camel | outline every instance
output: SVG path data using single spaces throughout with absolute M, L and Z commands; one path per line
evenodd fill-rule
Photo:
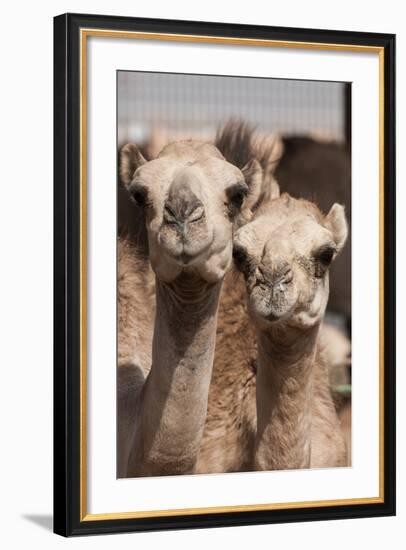
M 212 377 L 209 394 L 207 417 L 195 473 L 213 473 L 247 471 L 255 470 L 253 459 L 257 423 L 256 394 L 258 355 L 255 327 L 248 314 L 246 303 L 246 291 L 244 279 L 242 274 L 233 270 L 225 276 L 219 309 L 216 345 Z M 349 340 L 328 325 L 323 323 L 320 328 L 320 348 L 326 369 L 347 365 Z M 347 454 L 347 465 L 350 465 L 351 421 L 351 410 L 345 406 L 340 415 L 343 433 L 345 437 Z M 327 401 L 331 403 L 332 390 L 325 372 L 322 382 Z M 335 414 L 329 406 L 329 413 L 335 419 Z M 338 337 L 340 349 L 334 348 Z
M 133 200 L 143 212 L 148 242 L 149 261 L 155 276 L 155 320 L 152 339 L 152 350 L 147 350 L 151 339 L 152 324 L 147 312 L 152 285 L 148 265 L 132 244 L 125 239 L 119 240 L 118 298 L 118 477 L 194 473 L 206 418 L 208 395 L 213 363 L 219 298 L 223 279 L 232 262 L 232 232 L 238 218 L 258 202 L 264 170 L 254 157 L 241 169 L 228 162 L 213 144 L 190 140 L 168 144 L 154 160 L 146 161 L 135 144 L 128 144 L 120 150 L 120 177 Z
M 256 426 L 252 460 L 254 470 L 262 470 L 330 467 L 346 465 L 345 446 L 330 390 L 320 329 L 329 296 L 329 268 L 345 244 L 348 232 L 344 208 L 336 202 L 324 216 L 315 204 L 302 199 L 294 199 L 285 193 L 279 198 L 261 205 L 251 222 L 240 228 L 234 238 L 234 258 L 238 269 L 243 275 L 246 285 L 248 313 L 255 328 L 258 351 L 256 382 Z
M 253 458 L 257 429 L 256 393 L 258 361 L 255 323 L 250 320 L 245 307 L 245 284 L 242 275 L 230 270 L 232 230 L 251 226 L 250 221 L 279 195 L 279 188 L 273 177 L 275 151 L 273 147 L 252 139 L 252 133 L 246 126 L 229 123 L 216 137 L 215 146 L 192 141 L 175 143 L 165 148 L 155 161 L 146 162 L 135 145 L 125 145 L 120 154 L 120 177 L 133 199 L 131 221 L 137 232 L 118 241 L 118 477 L 254 470 L 260 468 Z M 179 203 L 176 210 L 192 216 L 181 232 L 192 228 L 191 239 L 204 241 L 206 229 L 194 225 L 194 218 L 201 214 L 186 211 L 195 194 L 203 204 L 204 216 L 213 218 L 221 230 L 220 247 L 213 243 L 197 260 L 187 264 L 174 256 L 179 250 L 179 230 L 175 228 L 173 199 Z M 232 200 L 235 182 L 244 183 L 246 198 L 239 196 L 236 205 Z M 320 371 L 320 393 L 330 405 L 328 384 Z M 327 406 L 327 421 L 321 416 L 321 430 L 330 428 L 334 413 Z M 206 193 L 197 184 L 191 166 L 196 168 Z M 218 321 L 213 372 L 212 368 L 217 315 Z M 212 266 L 220 263 L 222 267 L 213 275 Z M 225 279 L 218 312 L 219 295 L 224 275 Z M 177 177 L 182 176 L 180 190 Z M 219 204 L 227 208 L 220 213 Z

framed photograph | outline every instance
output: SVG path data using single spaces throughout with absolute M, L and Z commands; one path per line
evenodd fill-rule
M 206 527 L 394 515 L 395 503 L 395 35 L 70 14 L 54 18 L 54 531 L 65 536 L 148 530 Z

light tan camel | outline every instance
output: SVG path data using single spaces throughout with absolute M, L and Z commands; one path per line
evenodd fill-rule
M 279 198 L 261 206 L 252 222 L 239 229 L 234 239 L 234 256 L 238 269 L 244 274 L 248 299 L 248 310 L 256 331 L 258 354 L 256 385 L 257 422 L 254 448 L 253 467 L 260 470 L 339 466 L 345 464 L 345 446 L 330 391 L 320 332 L 320 328 L 328 301 L 329 285 L 328 271 L 333 260 L 343 247 L 347 237 L 347 225 L 343 207 L 335 203 L 325 217 L 312 202 L 295 199 L 285 194 Z
M 135 145 L 129 144 L 122 149 L 120 157 L 120 176 L 132 197 L 143 208 L 148 238 L 149 258 L 155 277 L 156 308 L 151 357 L 148 347 L 151 337 L 151 322 L 146 317 L 152 287 L 146 263 L 138 258 L 137 250 L 125 241 L 119 242 L 118 299 L 119 320 L 118 395 L 118 477 L 190 473 L 194 471 L 206 418 L 208 394 L 213 362 L 219 297 L 223 278 L 232 263 L 232 231 L 244 203 L 245 208 L 257 202 L 262 172 L 259 162 L 253 159 L 241 170 L 227 161 L 214 145 L 195 141 L 182 141 L 166 146 L 156 159 L 146 162 Z
M 258 361 L 257 341 L 255 326 L 249 317 L 246 305 L 246 289 L 243 275 L 234 271 L 226 274 L 219 307 L 216 346 L 212 377 L 209 394 L 207 419 L 196 469 L 196 473 L 213 473 L 239 471 L 249 471 L 255 469 L 253 458 L 257 425 L 256 392 Z M 318 393 L 326 395 L 324 400 L 327 404 L 326 430 L 330 429 L 332 418 L 335 430 L 336 415 L 331 408 L 332 400 L 330 386 L 326 370 L 337 365 L 343 366 L 348 362 L 348 346 L 342 346 L 341 353 L 331 347 L 336 343 L 336 332 L 332 332 L 329 325 L 321 324 L 319 339 L 320 359 L 324 360 L 325 368 L 322 377 L 318 376 L 316 384 L 320 386 Z M 347 419 L 347 433 L 350 434 L 350 420 Z M 347 441 L 347 453 L 351 452 Z
M 217 179 L 209 167 L 212 155 L 231 177 L 232 169 L 212 147 L 190 142 L 173 145 L 163 151 L 157 160 L 146 164 L 134 146 L 125 146 L 121 156 L 121 178 L 143 206 L 149 234 L 150 249 L 155 249 L 153 268 L 157 275 L 157 312 L 154 341 L 154 362 L 151 355 L 154 307 L 154 279 L 146 261 L 137 247 L 124 240 L 119 240 L 118 277 L 119 295 L 118 378 L 118 477 L 175 473 L 244 471 L 260 467 L 254 461 L 257 415 L 255 398 L 257 362 L 256 331 L 245 310 L 245 285 L 241 276 L 231 273 L 226 276 L 219 312 L 214 367 L 210 383 L 218 295 L 222 277 L 228 266 L 223 268 L 215 280 L 208 283 L 207 267 L 191 264 L 193 268 L 175 263 L 177 275 L 168 282 L 165 262 L 174 263 L 163 247 L 159 234 L 161 227 L 168 231 L 163 196 L 169 198 L 173 183 L 173 174 L 162 181 L 158 176 L 165 165 L 173 167 L 175 174 L 197 153 L 199 173 L 203 169 L 207 203 L 205 210 L 212 211 L 211 201 L 224 200 L 224 175 Z M 216 143 L 225 157 L 243 170 L 249 193 L 240 210 L 231 205 L 231 217 L 228 206 L 225 225 L 222 215 L 217 218 L 231 239 L 231 225 L 241 226 L 264 210 L 259 205 L 267 203 L 279 193 L 270 168 L 275 158 L 263 144 L 253 143 L 252 135 L 246 127 L 230 124 L 217 138 Z M 328 431 L 335 413 L 330 410 L 331 397 L 324 373 L 316 372 L 317 391 L 328 404 L 325 411 L 320 411 L 321 433 Z M 187 188 L 195 192 L 194 179 L 189 174 Z M 183 304 L 186 288 L 188 301 L 193 296 L 189 308 Z M 200 308 L 200 297 L 207 300 L 207 307 Z M 206 412 L 209 383 L 210 389 L 207 416 Z M 201 263 L 210 265 L 211 256 Z M 134 172 L 140 164 L 145 170 Z M 262 171 L 254 158 L 261 160 Z M 161 156 L 166 163 L 157 165 Z M 144 400 L 147 388 L 149 401 Z M 210 160 L 206 167 L 206 152 Z

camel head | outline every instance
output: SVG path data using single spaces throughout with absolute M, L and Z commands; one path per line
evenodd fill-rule
M 232 262 L 232 236 L 233 228 L 245 202 L 250 196 L 252 190 L 258 191 L 256 182 L 262 173 L 259 163 L 253 159 L 243 170 L 228 162 L 213 144 L 192 140 L 175 142 L 166 146 L 154 160 L 146 161 L 134 144 L 126 144 L 120 151 L 120 177 L 132 198 L 143 208 L 147 230 L 151 265 L 158 278 L 165 282 L 173 282 L 182 272 L 193 273 L 208 282 L 216 282 L 222 278 Z
M 253 319 L 259 326 L 266 329 L 276 323 L 305 328 L 320 322 L 324 314 L 329 294 L 329 268 L 345 243 L 348 229 L 343 206 L 334 203 L 327 215 L 323 215 L 315 204 L 302 199 L 296 199 L 285 194 L 263 205 L 257 212 L 253 220 L 238 230 L 235 235 L 233 255 L 237 269 L 244 274 L 247 290 L 248 308 Z

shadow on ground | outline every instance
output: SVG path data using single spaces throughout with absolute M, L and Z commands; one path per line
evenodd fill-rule
M 53 529 L 53 519 L 52 515 L 48 514 L 42 514 L 44 515 L 38 514 L 24 514 L 22 517 L 26 520 L 30 521 L 31 522 L 48 531 L 52 531 Z

